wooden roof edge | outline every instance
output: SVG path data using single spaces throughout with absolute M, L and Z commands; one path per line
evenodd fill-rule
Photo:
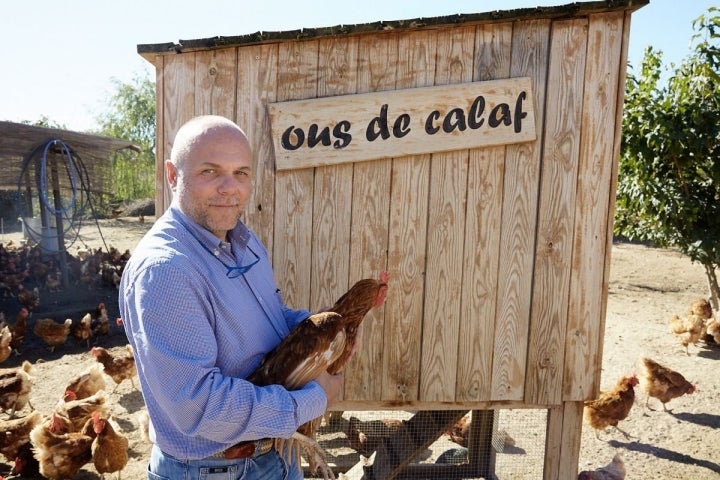
M 71 148 L 80 146 L 84 149 L 93 149 L 105 151 L 116 151 L 124 149 L 128 149 L 138 153 L 141 151 L 140 147 L 127 140 L 95 134 L 25 124 L 6 121 L 0 121 L 0 154 L 6 149 L 10 149 L 10 143 L 18 137 L 30 138 L 31 134 L 33 140 L 42 138 L 35 146 L 54 139 L 60 140 Z
M 376 22 L 352 25 L 340 25 L 316 28 L 307 28 L 285 31 L 262 31 L 236 36 L 218 36 L 209 38 L 181 40 L 177 43 L 171 42 L 155 44 L 137 44 L 137 52 L 153 64 L 155 55 L 164 54 L 176 54 L 194 51 L 267 43 L 275 43 L 283 41 L 298 41 L 343 35 L 356 35 L 365 33 L 432 28 L 462 24 L 495 22 L 528 19 L 571 17 L 616 10 L 636 10 L 648 4 L 650 0 L 604 0 L 600 1 L 580 2 L 556 6 L 542 6 L 508 10 L 499 10 L 481 13 L 458 14 L 445 16 Z

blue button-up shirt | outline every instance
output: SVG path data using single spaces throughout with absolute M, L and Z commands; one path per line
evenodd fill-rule
M 129 341 L 133 347 L 143 395 L 151 421 L 150 437 L 164 452 L 181 459 L 198 459 L 207 457 L 241 441 L 268 437 L 287 438 L 302 424 L 323 415 L 327 399 L 321 386 L 314 380 L 300 390 L 289 391 L 279 386 L 257 387 L 243 379 L 258 367 L 264 355 L 278 345 L 294 325 L 309 315 L 307 311 L 290 309 L 283 302 L 276 285 L 266 250 L 253 232 L 240 222 L 229 234 L 229 242 L 223 242 L 188 218 L 173 205 L 156 223 L 136 247 L 123 273 L 119 295 L 119 307 Z M 259 259 L 246 273 L 229 279 L 227 267 L 251 264 Z

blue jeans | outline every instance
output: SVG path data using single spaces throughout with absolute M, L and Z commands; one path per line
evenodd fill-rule
M 295 464 L 288 464 L 274 448 L 265 454 L 246 458 L 229 460 L 212 457 L 199 460 L 184 460 L 178 459 L 161 451 L 159 447 L 153 444 L 147 476 L 148 480 L 303 480 L 302 470 Z

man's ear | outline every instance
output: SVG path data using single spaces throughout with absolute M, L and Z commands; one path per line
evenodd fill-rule
M 169 184 L 173 188 L 175 188 L 177 184 L 177 169 L 175 165 L 169 160 L 165 160 L 165 166 L 166 178 Z

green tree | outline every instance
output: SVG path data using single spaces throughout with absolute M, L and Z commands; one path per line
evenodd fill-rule
M 51 119 L 44 115 L 43 115 L 36 121 L 21 121 L 20 123 L 27 125 L 50 128 L 60 129 L 67 130 L 67 127 L 65 125 L 55 121 Z
M 665 85 L 661 81 L 662 54 L 647 47 L 639 75 L 628 72 L 623 120 L 623 134 L 619 173 L 615 233 L 630 239 L 643 241 L 666 247 L 675 247 L 705 268 L 712 305 L 717 308 L 720 295 L 716 273 L 720 260 L 720 160 L 718 156 L 720 144 L 720 48 L 718 44 L 720 23 L 716 7 L 694 20 L 693 51 L 677 67 L 671 64 L 672 74 Z
M 99 134 L 131 141 L 140 148 L 140 153 L 121 151 L 114 154 L 112 161 L 112 182 L 114 186 L 116 200 L 121 201 L 155 197 L 155 141 L 156 137 L 155 124 L 156 107 L 154 82 L 146 75 L 137 75 L 127 84 L 114 79 L 115 92 L 109 99 L 107 111 L 96 118 L 100 127 Z

